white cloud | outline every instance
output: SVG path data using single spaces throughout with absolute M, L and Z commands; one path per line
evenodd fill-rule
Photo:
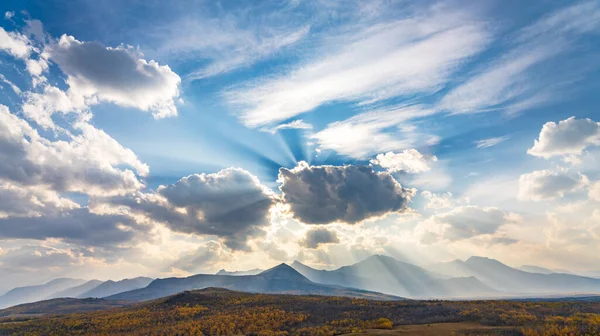
M 179 95 L 180 77 L 166 65 L 160 65 L 154 60 L 147 61 L 137 52 L 130 47 L 119 46 L 115 48 L 107 47 L 95 42 L 80 42 L 71 36 L 63 35 L 56 44 L 49 47 L 48 52 L 50 59 L 58 64 L 63 72 L 68 76 L 67 81 L 71 95 L 109 102 L 128 107 L 133 107 L 146 111 L 151 111 L 155 118 L 163 118 L 177 115 L 177 109 L 174 103 Z
M 433 193 L 426 190 L 421 192 L 421 196 L 427 200 L 427 204 L 425 206 L 426 209 L 439 209 L 450 208 L 454 207 L 455 203 L 453 199 L 453 195 L 451 192 L 439 193 Z
M 7 107 L 0 105 L 0 165 L 0 179 L 24 186 L 43 186 L 57 191 L 78 192 L 95 195 L 120 194 L 137 190 L 143 187 L 143 183 L 139 181 L 131 169 L 122 168 L 123 165 L 133 167 L 140 176 L 148 175 L 148 166 L 141 162 L 131 150 L 123 147 L 106 133 L 86 123 L 75 124 L 75 130 L 80 134 L 70 135 L 68 140 L 50 141 L 42 137 L 25 121 L 10 113 Z
M 515 216 L 508 214 L 497 208 L 492 207 L 484 208 L 469 205 L 458 207 L 445 213 L 432 216 L 419 224 L 415 229 L 415 231 L 423 243 L 428 244 L 441 240 L 456 241 L 481 236 L 489 236 L 497 238 L 496 234 L 500 227 L 515 220 Z
M 519 179 L 519 191 L 518 198 L 522 200 L 528 200 L 537 201 L 550 200 L 563 197 L 566 193 L 573 192 L 589 184 L 589 180 L 586 176 L 581 174 L 574 175 L 563 171 L 555 172 L 548 170 L 543 170 L 521 175 Z
M 433 156 L 425 156 L 415 149 L 409 149 L 398 153 L 388 152 L 384 154 L 378 154 L 375 159 L 370 161 L 373 165 L 378 165 L 390 172 L 403 172 L 411 174 L 424 172 L 432 170 L 429 163 L 437 161 L 437 157 Z
M 372 103 L 396 96 L 432 92 L 440 88 L 462 61 L 480 51 L 490 37 L 482 25 L 471 23 L 465 16 L 437 13 L 428 14 L 391 22 L 372 25 L 350 37 L 344 35 L 339 41 L 325 40 L 328 45 L 345 45 L 337 50 L 331 50 L 309 63 L 298 66 L 290 73 L 270 79 L 251 82 L 229 91 L 225 95 L 231 104 L 242 108 L 240 115 L 242 122 L 250 127 L 258 127 L 285 120 L 314 109 L 323 104 L 336 101 L 354 101 L 363 103 Z
M 43 92 L 32 92 L 30 91 L 25 93 L 26 100 L 22 106 L 22 111 L 27 118 L 36 122 L 40 127 L 54 129 L 56 126 L 52 118 L 53 114 L 60 113 L 64 114 L 73 113 L 82 113 L 87 110 L 88 106 L 84 97 L 78 96 L 69 91 L 65 92 L 56 87 L 49 85 L 43 85 Z
M 406 121 L 414 118 L 425 117 L 436 112 L 419 106 L 404 106 L 366 112 L 345 120 L 331 123 L 325 128 L 312 136 L 316 141 L 321 150 L 327 149 L 334 150 L 341 154 L 361 159 L 376 153 L 399 150 L 436 143 L 438 139 L 434 136 L 419 133 L 413 126 L 405 124 Z M 390 128 L 395 128 L 388 133 L 383 131 Z
M 26 36 L 21 34 L 17 32 L 8 32 L 1 27 L 0 28 L 0 49 L 6 52 L 12 56 L 16 58 L 23 59 L 27 59 L 33 50 L 33 48 L 29 40 Z
M 27 188 L 21 187 L 7 183 L 0 183 L 0 218 L 5 218 L 10 216 L 23 217 L 40 216 L 46 214 L 56 214 L 63 210 L 78 209 L 79 205 L 68 199 L 60 197 L 57 193 L 41 188 Z
M 501 137 L 489 138 L 476 141 L 475 142 L 477 148 L 487 148 L 495 146 L 505 141 L 510 137 L 507 136 L 503 136 Z
M 291 122 L 283 124 L 278 125 L 270 130 L 273 134 L 274 133 L 280 130 L 289 129 L 312 129 L 313 127 L 312 125 L 305 122 L 301 119 L 298 119 Z
M 600 145 L 600 122 L 595 122 L 590 119 L 578 119 L 571 117 L 558 123 L 552 122 L 548 122 L 543 126 L 538 139 L 534 141 L 534 146 L 527 151 L 528 154 L 548 159 L 555 156 L 577 156 L 581 154 L 584 149 L 590 146 L 595 146 Z
M 592 1 L 564 7 L 554 12 L 517 32 L 508 45 L 509 51 L 483 68 L 474 72 L 473 76 L 463 83 L 449 92 L 440 102 L 440 108 L 455 114 L 487 112 L 501 109 L 512 114 L 547 102 L 556 98 L 556 94 L 547 94 L 553 90 L 552 86 L 560 85 L 566 79 L 555 73 L 548 77 L 537 78 L 532 70 L 536 67 L 546 64 L 557 55 L 574 50 L 572 46 L 582 34 L 592 32 L 600 26 L 600 7 L 597 2 Z
M 600 202 L 600 181 L 596 181 L 590 188 L 588 194 L 589 198 L 594 200 Z

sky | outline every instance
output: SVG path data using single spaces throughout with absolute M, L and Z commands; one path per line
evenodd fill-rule
M 321 268 L 333 268 L 359 261 L 372 254 L 383 254 L 420 265 L 476 256 L 492 257 L 513 266 L 533 265 L 600 276 L 600 1 L 330 1 L 326 0 L 224 1 L 8 0 L 0 3 L 0 290 L 62 277 L 113 279 L 140 276 L 163 277 L 268 267 L 295 260 Z

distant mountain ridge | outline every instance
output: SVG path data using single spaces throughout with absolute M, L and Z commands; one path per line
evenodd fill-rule
M 83 298 L 102 298 L 106 297 L 123 292 L 141 288 L 145 287 L 155 279 L 144 277 L 137 277 L 139 278 L 128 279 L 124 279 L 116 282 L 111 280 L 104 282 L 93 288 L 81 294 L 76 297 Z
M 365 289 L 393 295 L 412 297 L 450 297 L 473 296 L 488 296 L 497 294 L 497 291 L 483 283 L 474 277 L 438 278 L 436 274 L 414 265 L 397 260 L 391 257 L 380 255 L 375 255 L 355 264 L 328 271 L 324 270 L 317 270 L 296 261 L 291 266 L 313 281 L 321 283 Z
M 227 271 L 223 269 L 219 271 L 214 275 L 229 275 L 233 276 L 250 275 L 255 275 L 260 273 L 264 271 L 265 270 L 259 269 L 254 269 L 243 271 Z
M 247 292 L 260 293 L 302 294 L 344 296 L 388 300 L 397 300 L 402 298 L 396 296 L 386 295 L 369 291 L 315 283 L 305 277 L 287 264 L 282 264 L 255 275 L 245 275 L 241 276 L 221 275 L 200 274 L 184 278 L 168 278 L 155 280 L 146 287 L 111 296 L 107 299 L 142 301 L 154 299 L 186 291 L 214 287 Z
M 58 278 L 41 285 L 21 287 L 14 288 L 0 297 L 0 309 L 24 303 L 43 300 L 54 294 L 54 293 L 62 291 L 68 288 L 81 285 L 87 280 L 66 278 Z

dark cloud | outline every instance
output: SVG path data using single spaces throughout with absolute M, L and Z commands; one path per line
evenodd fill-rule
M 196 174 L 185 177 L 174 184 L 159 187 L 154 194 L 138 194 L 134 196 L 113 197 L 96 201 L 100 203 L 108 203 L 114 206 L 124 206 L 135 212 L 142 213 L 152 220 L 164 223 L 173 230 L 179 232 L 203 235 L 214 235 L 224 239 L 224 243 L 231 249 L 240 250 L 248 249 L 247 242 L 248 237 L 260 235 L 264 232 L 262 228 L 268 224 L 269 209 L 274 203 L 274 198 L 271 192 L 259 183 L 258 179 L 243 169 L 235 168 L 228 168 L 214 174 Z
M 295 218 L 302 222 L 310 224 L 326 224 L 334 222 L 357 223 L 369 218 L 380 216 L 393 212 L 403 212 L 414 194 L 413 190 L 403 188 L 388 172 L 376 172 L 369 166 L 355 166 L 351 165 L 339 166 L 310 166 L 302 161 L 298 166 L 293 169 L 280 168 L 279 177 L 284 202 L 290 205 Z
M 319 229 L 314 229 L 307 231 L 305 237 L 301 242 L 302 245 L 308 248 L 314 249 L 318 248 L 322 244 L 334 244 L 339 243 L 339 239 L 336 232 L 323 228 L 317 228 Z
M 25 239 L 44 240 L 48 238 L 57 238 L 85 246 L 101 246 L 106 247 L 127 242 L 133 239 L 138 231 L 144 231 L 145 227 L 139 225 L 128 216 L 118 215 L 102 215 L 91 213 L 86 207 L 63 212 L 59 214 L 33 217 L 14 217 L 0 218 L 0 238 L 11 239 Z

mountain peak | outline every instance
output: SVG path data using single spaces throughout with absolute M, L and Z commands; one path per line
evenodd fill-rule
M 267 277 L 271 279 L 290 279 L 310 281 L 289 265 L 283 263 L 278 265 L 259 274 L 259 275 Z

